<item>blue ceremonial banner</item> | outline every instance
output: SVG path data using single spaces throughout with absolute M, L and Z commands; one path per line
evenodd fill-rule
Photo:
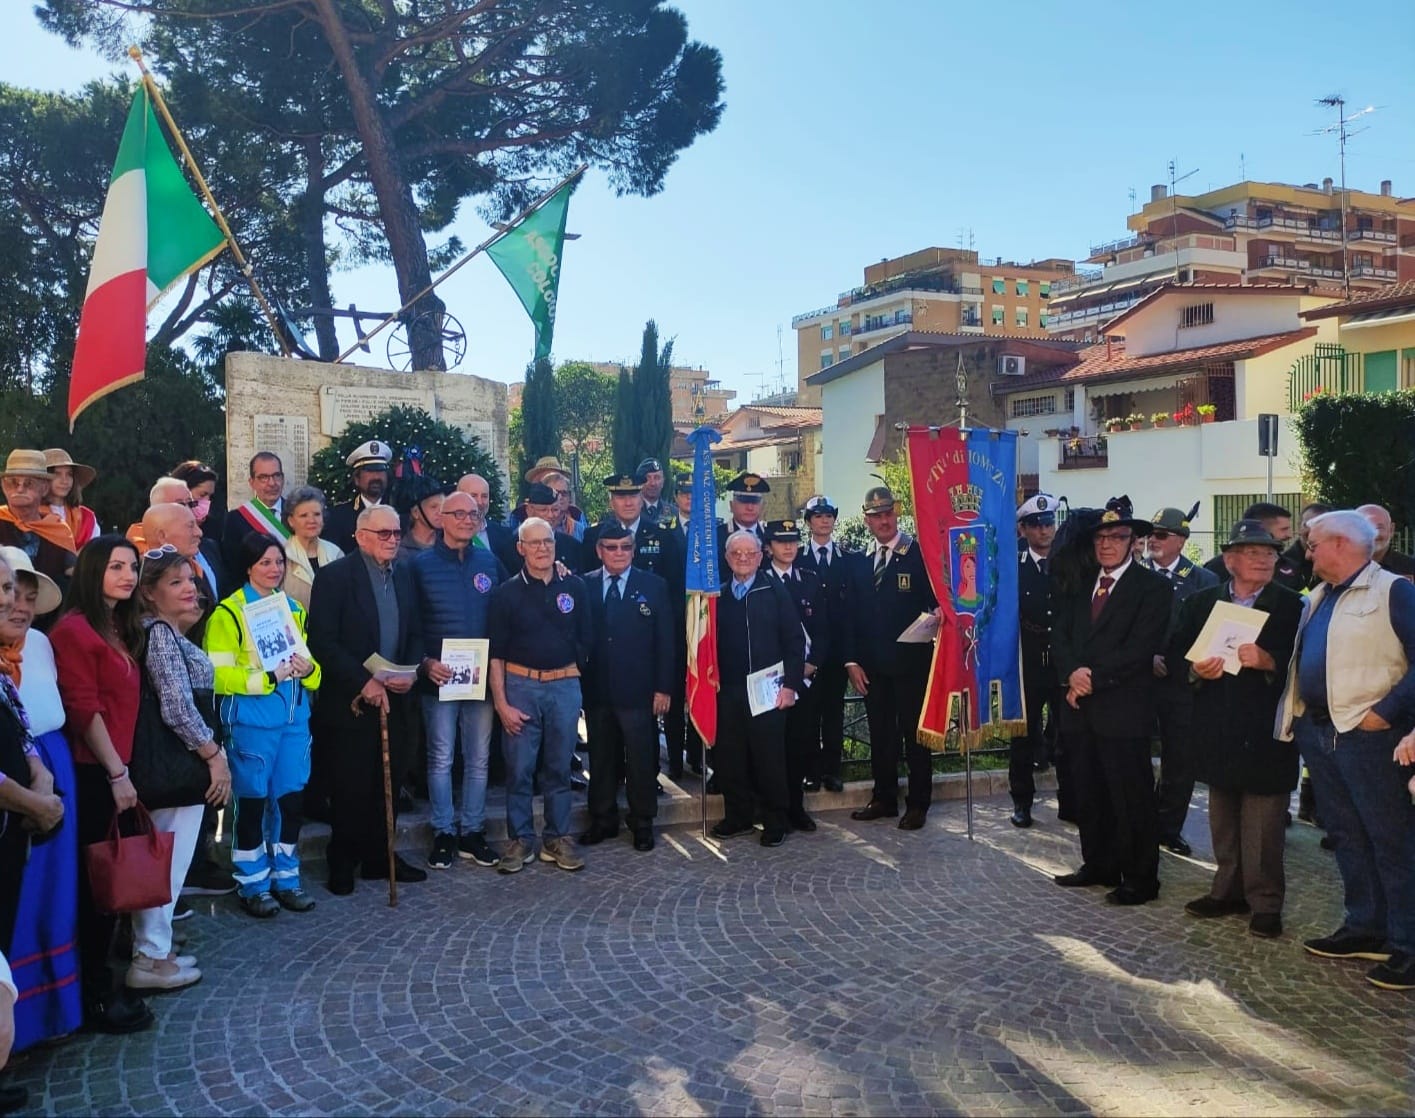
M 687 541 L 687 591 L 718 595 L 721 585 L 718 568 L 715 505 L 716 497 L 711 454 L 711 445 L 721 440 L 721 435 L 714 428 L 703 426 L 686 436 L 694 451 L 691 513 Z
M 938 751 L 954 732 L 961 748 L 973 748 L 992 738 L 1022 732 L 1024 714 L 1021 694 L 1017 563 L 1015 542 L 1016 432 L 911 427 L 907 441 L 919 543 L 940 608 L 941 623 L 917 740 Z

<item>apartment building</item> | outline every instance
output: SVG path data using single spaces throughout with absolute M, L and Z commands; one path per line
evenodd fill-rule
M 1055 336 L 1079 340 L 1097 340 L 1100 327 L 1167 284 L 1197 283 L 1290 285 L 1341 295 L 1349 285 L 1352 294 L 1415 277 L 1415 200 L 1394 197 L 1390 180 L 1382 181 L 1378 194 L 1348 189 L 1343 207 L 1342 191 L 1329 178 L 1318 184 L 1294 185 L 1246 181 L 1202 194 L 1170 196 L 1165 185 L 1152 186 L 1150 201 L 1126 220 L 1131 233 L 1120 240 L 1092 246 L 1083 268 L 1052 285 L 1047 330 Z
M 1073 261 L 1053 257 L 1024 264 L 1003 261 L 981 262 L 976 251 L 931 247 L 865 267 L 862 285 L 839 294 L 834 305 L 794 316 L 791 322 L 798 338 L 797 385 L 800 405 L 819 405 L 820 387 L 807 385 L 808 377 L 903 333 L 918 332 L 1023 337 L 1044 337 L 1049 325 L 1049 305 L 1056 282 L 1075 276 Z

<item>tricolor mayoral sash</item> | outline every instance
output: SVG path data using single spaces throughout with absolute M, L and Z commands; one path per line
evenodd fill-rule
M 1021 689 L 1015 512 L 1017 433 L 983 429 L 909 428 L 906 441 L 916 515 L 918 541 L 942 615 L 917 740 L 934 751 L 975 748 L 991 739 L 1026 732 Z

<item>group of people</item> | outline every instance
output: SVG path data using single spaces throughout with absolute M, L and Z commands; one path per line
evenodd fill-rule
M 1321 822 L 1345 889 L 1345 920 L 1334 934 L 1304 941 L 1313 956 L 1375 962 L 1366 977 L 1381 989 L 1415 990 L 1415 638 L 1415 561 L 1392 548 L 1392 517 L 1379 505 L 1344 511 L 1313 503 L 1300 509 L 1296 534 L 1290 510 L 1264 501 L 1248 508 L 1204 567 L 1183 554 L 1194 512 L 1165 507 L 1148 520 L 1136 518 L 1127 498 L 1112 499 L 1104 509 L 1072 509 L 1059 527 L 1057 500 L 1041 492 L 1018 508 L 1021 654 L 1028 733 L 1012 741 L 1009 774 L 1015 827 L 1033 826 L 1034 772 L 1055 764 L 1060 817 L 1079 825 L 1082 865 L 1054 879 L 1063 887 L 1105 886 L 1111 904 L 1141 905 L 1159 896 L 1159 849 L 1190 855 L 1182 830 L 1196 781 L 1205 783 L 1216 872 L 1208 892 L 1184 905 L 1195 919 L 1246 915 L 1250 934 L 1270 939 L 1282 936 L 1285 831 L 1301 765 L 1306 767 L 1299 818 Z M 1155 780 L 1151 744 L 1160 741 L 1160 776 Z

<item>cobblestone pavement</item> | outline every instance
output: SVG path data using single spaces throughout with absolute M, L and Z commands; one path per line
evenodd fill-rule
M 771 851 L 739 838 L 715 853 L 684 826 L 671 831 L 652 854 L 635 854 L 623 838 L 590 850 L 588 870 L 571 875 L 542 864 L 509 878 L 464 862 L 422 885 L 403 887 L 396 912 L 374 882 L 343 899 L 320 893 L 317 911 L 256 924 L 227 899 L 206 903 L 187 925 L 207 976 L 193 989 L 153 1000 L 159 1026 L 133 1038 L 85 1037 L 22 1059 L 15 1076 L 48 1113 L 299 1114 L 423 1113 L 778 1114 L 954 1113 L 1291 1114 L 1412 1112 L 1412 997 L 1371 988 L 1364 966 L 1307 958 L 1298 941 L 1340 924 L 1337 870 L 1309 827 L 1289 831 L 1287 936 L 1273 943 L 1248 937 L 1243 918 L 1197 922 L 1180 910 L 1207 886 L 1207 825 L 1198 801 L 1187 830 L 1196 858 L 1163 857 L 1163 900 L 1134 910 L 1106 906 L 1099 890 L 1060 890 L 1046 876 L 1077 864 L 1075 833 L 1042 805 L 1032 831 L 1012 830 L 1002 798 L 979 804 L 976 843 L 967 841 L 962 802 L 937 803 L 922 833 L 824 815 L 820 832 Z

